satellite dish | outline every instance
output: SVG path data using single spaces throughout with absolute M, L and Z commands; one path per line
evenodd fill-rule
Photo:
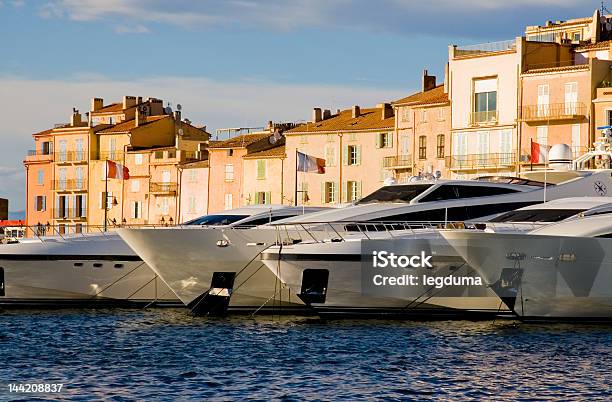
M 182 108 L 181 104 L 177 104 L 176 107 L 179 112 L 180 110 L 181 112 Z
M 183 136 L 184 132 L 182 128 L 181 127 L 178 131 L 178 135 L 181 136 Z
M 164 112 L 167 114 L 172 114 L 172 108 L 169 106 L 168 106 L 164 108 Z
M 268 138 L 269 143 L 273 145 L 277 142 L 277 140 L 274 135 L 273 135 Z

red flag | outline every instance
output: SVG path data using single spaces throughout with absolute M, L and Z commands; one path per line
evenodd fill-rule
M 129 179 L 129 170 L 127 167 L 109 160 L 106 161 L 107 165 L 106 167 L 107 169 L 107 178 L 110 178 L 126 180 Z
M 548 147 L 544 145 L 532 141 L 531 144 L 531 151 L 530 162 L 536 164 L 541 163 L 545 163 L 547 158 Z

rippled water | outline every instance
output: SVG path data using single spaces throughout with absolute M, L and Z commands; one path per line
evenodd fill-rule
M 155 309 L 147 311 L 112 310 L 25 311 L 0 314 L 0 343 L 4 357 L 0 366 L 0 397 L 32 400 L 32 394 L 8 394 L 8 383 L 64 383 L 60 395 L 35 395 L 39 397 L 74 397 L 116 399 L 201 399 L 207 397 L 226 399 L 252 398 L 265 399 L 349 399 L 362 398 L 435 399 L 455 397 L 463 399 L 611 399 L 612 326 L 550 325 L 527 325 L 510 321 L 478 322 L 322 321 L 316 318 L 274 317 L 211 319 L 192 317 L 183 309 Z

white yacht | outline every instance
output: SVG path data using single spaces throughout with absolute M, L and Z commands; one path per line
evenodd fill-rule
M 19 243 L 0 245 L 0 307 L 47 306 L 66 306 L 111 305 L 126 306 L 159 305 L 182 306 L 181 302 L 174 293 L 126 243 L 113 231 L 96 234 L 84 234 L 21 239 Z M 270 210 L 279 210 L 279 207 L 247 207 L 218 214 L 208 215 L 189 222 L 185 225 L 226 225 L 239 222 L 244 225 L 258 224 L 269 219 Z
M 212 217 L 191 221 L 189 225 L 163 228 L 133 229 L 119 229 L 118 233 L 191 310 L 197 315 L 220 314 L 227 310 L 249 312 L 264 310 L 305 311 L 304 303 L 281 284 L 269 270 L 256 258 L 263 249 L 275 243 L 278 235 L 275 230 L 254 231 L 254 227 L 295 216 L 307 214 L 326 209 L 322 207 L 297 207 L 260 205 L 234 209 L 231 219 L 224 219 L 222 226 L 210 224 L 225 216 L 223 211 Z M 224 234 L 228 230 L 234 232 L 240 242 L 229 242 Z M 255 208 L 261 213 L 246 218 Z M 235 219 L 241 215 L 247 219 Z M 237 248 L 237 243 L 245 246 Z
M 425 275 L 431 277 L 455 276 L 475 279 L 479 275 L 446 241 L 433 226 L 419 228 L 414 222 L 409 229 L 399 230 L 397 223 L 388 223 L 384 225 L 394 230 L 365 231 L 367 226 L 382 225 L 361 223 L 363 232 L 344 233 L 338 230 L 339 237 L 271 247 L 263 253 L 262 259 L 272 271 L 319 314 L 329 316 L 396 317 L 421 316 L 443 318 L 443 317 L 496 315 L 510 312 L 493 291 L 484 286 L 470 282 L 464 286 L 434 286 L 421 283 L 415 286 L 403 287 L 379 287 L 371 286 L 374 274 L 380 273 L 366 265 L 371 263 L 373 251 L 385 250 L 400 255 L 431 255 L 432 267 L 411 268 L 400 272 L 421 278 Z M 458 226 L 500 233 L 525 232 L 541 226 L 548 222 L 556 222 L 581 213 L 595 207 L 612 206 L 612 197 L 579 197 L 552 201 L 542 204 L 537 204 L 502 214 L 485 223 L 479 221 L 462 223 Z M 454 223 L 448 223 L 446 227 L 456 227 Z
M 608 206 L 588 211 L 574 218 L 545 226 L 526 233 L 488 233 L 484 231 L 441 231 L 441 234 L 463 259 L 479 273 L 486 283 L 516 315 L 527 320 L 612 320 L 612 209 Z

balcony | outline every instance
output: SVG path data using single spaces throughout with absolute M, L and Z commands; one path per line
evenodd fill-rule
M 87 191 L 87 181 L 84 179 L 68 179 L 64 180 L 54 180 L 54 190 L 60 192 Z
M 586 115 L 586 106 L 581 102 L 569 102 L 567 103 L 562 103 L 544 104 L 523 106 L 520 111 L 520 120 L 526 122 L 543 122 L 563 120 L 583 119 Z
M 489 111 L 470 112 L 470 125 L 472 126 L 489 125 L 497 123 L 498 119 L 498 110 L 493 110 Z
M 178 185 L 174 182 L 151 182 L 150 185 L 149 192 L 152 194 L 164 195 L 165 194 L 176 194 Z
M 87 154 L 83 151 L 58 151 L 60 152 L 55 152 L 54 157 L 54 161 L 59 164 L 63 164 L 82 163 L 87 162 Z
M 408 168 L 412 168 L 412 155 L 398 155 L 396 156 L 383 157 L 383 168 L 387 169 Z
M 513 166 L 516 162 L 516 153 L 512 152 L 513 153 L 497 153 L 479 154 L 457 155 L 446 157 L 446 166 L 452 170 L 465 170 L 486 169 L 503 168 Z
M 54 211 L 54 219 L 59 219 L 68 220 L 66 219 L 75 220 L 85 220 L 87 213 L 85 208 L 61 208 Z
M 39 161 L 53 161 L 54 157 L 53 153 L 47 150 L 28 150 L 26 158 L 26 161 L 32 161 L 30 162 Z

